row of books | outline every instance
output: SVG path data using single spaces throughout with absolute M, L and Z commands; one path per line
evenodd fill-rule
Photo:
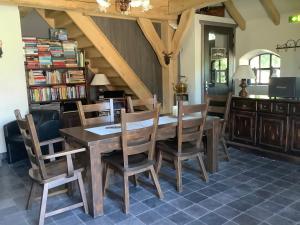
M 52 71 L 34 70 L 30 70 L 28 76 L 28 81 L 29 85 L 36 85 L 57 84 L 62 84 L 64 83 L 69 84 L 84 83 L 85 79 L 83 70 L 72 70 L 64 71 L 56 70 Z
M 39 88 L 31 88 L 30 90 L 30 94 L 31 102 L 42 102 L 60 100 L 70 100 L 74 99 L 85 98 L 85 86 L 81 85 L 80 85 L 70 87 L 64 86 L 59 86 L 48 88 L 49 87 Z
M 84 60 L 82 52 L 78 52 L 77 47 L 77 41 L 63 41 L 43 39 L 39 39 L 35 37 L 23 37 L 24 49 L 25 56 L 26 58 L 27 68 L 31 69 L 36 68 L 43 67 L 47 68 L 52 66 L 57 67 L 73 67 L 84 66 Z

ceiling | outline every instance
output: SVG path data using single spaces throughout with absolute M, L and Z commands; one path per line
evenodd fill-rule
M 234 3 L 238 10 L 244 18 L 246 21 L 267 16 L 266 12 L 263 7 L 259 0 L 233 0 Z M 291 14 L 295 13 L 299 13 L 300 15 L 300 0 L 273 0 L 274 3 L 278 10 L 281 15 L 287 13 L 291 13 Z

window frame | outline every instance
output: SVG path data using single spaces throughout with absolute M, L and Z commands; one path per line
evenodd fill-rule
M 256 55 L 250 58 L 249 61 L 249 65 L 251 68 L 251 61 L 257 57 L 258 57 L 258 63 L 259 67 L 257 68 L 254 67 L 253 70 L 255 74 L 256 78 L 254 82 L 251 82 L 251 80 L 248 81 L 248 84 L 251 85 L 269 85 L 269 82 L 265 83 L 261 82 L 261 74 L 258 78 L 258 71 L 269 71 L 269 77 L 270 79 L 274 70 L 280 70 L 281 68 L 281 64 L 280 67 L 273 67 L 272 64 L 274 55 L 275 56 L 279 58 L 281 60 L 280 56 L 272 53 L 262 53 L 257 55 Z M 263 68 L 261 66 L 261 57 L 264 55 L 269 55 L 270 59 L 270 63 L 269 67 Z

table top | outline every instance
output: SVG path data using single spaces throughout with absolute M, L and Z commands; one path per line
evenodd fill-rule
M 90 146 L 96 143 L 96 142 L 114 138 L 118 138 L 121 136 L 121 132 L 113 133 L 114 134 L 100 135 L 96 134 L 86 130 L 87 128 L 98 127 L 94 125 L 95 126 L 85 127 L 75 127 L 60 129 L 60 134 L 61 132 L 62 136 L 71 137 L 76 141 L 86 146 Z M 207 130 L 212 128 L 212 122 L 215 121 L 219 121 L 220 118 L 215 116 L 207 116 L 205 126 L 205 128 L 203 129 Z M 165 128 L 175 127 L 177 126 L 177 122 L 173 122 L 175 123 L 162 124 L 158 124 L 158 133 L 160 131 L 159 130 Z M 112 124 L 107 123 L 105 124 L 99 124 L 99 126 L 112 125 Z

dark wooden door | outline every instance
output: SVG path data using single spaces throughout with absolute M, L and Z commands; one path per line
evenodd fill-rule
M 204 25 L 204 73 L 205 77 L 204 84 L 205 85 L 204 90 L 210 95 L 223 95 L 227 93 L 232 90 L 232 77 L 234 61 L 234 28 L 230 27 L 221 27 L 206 25 Z
M 268 114 L 263 114 L 263 113 L 258 115 L 258 145 L 259 145 L 265 148 L 276 151 L 287 151 L 287 117 L 279 116 Z
M 231 139 L 234 141 L 242 142 L 255 145 L 256 141 L 256 137 L 255 133 L 256 127 L 256 114 L 255 112 L 237 111 L 233 110 L 232 112 L 231 119 Z
M 293 117 L 291 120 L 291 151 L 295 151 L 300 153 L 300 117 Z

